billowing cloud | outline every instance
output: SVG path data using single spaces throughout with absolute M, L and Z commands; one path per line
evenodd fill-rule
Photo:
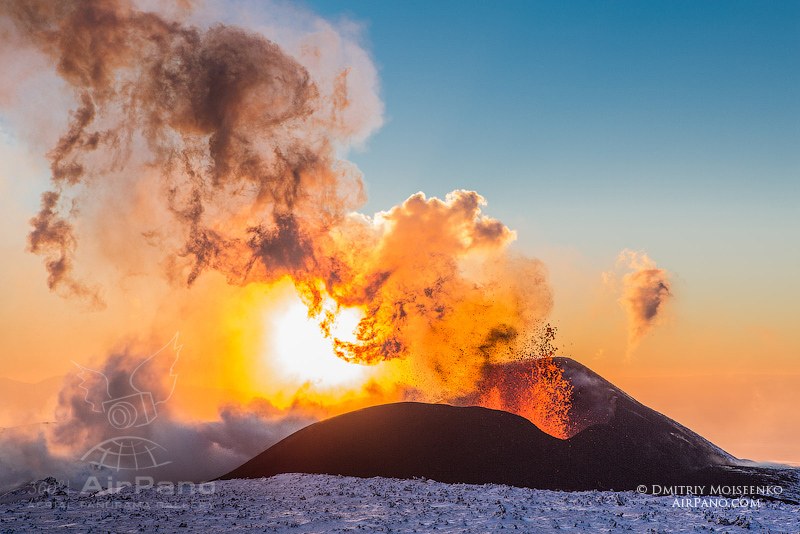
M 619 254 L 618 263 L 629 271 L 622 276 L 622 294 L 619 301 L 626 313 L 628 321 L 628 346 L 630 351 L 636 347 L 644 335 L 648 333 L 657 322 L 667 301 L 672 297 L 669 271 L 657 267 L 655 262 L 644 252 L 636 252 L 626 249 Z
M 381 111 L 365 93 L 364 73 L 346 65 L 336 72 L 307 57 L 313 45 L 300 55 L 321 75 L 319 84 L 309 69 L 261 34 L 218 23 L 202 28 L 120 2 L 73 1 L 69 2 L 6 2 L 2 12 L 13 24 L 13 37 L 47 55 L 72 92 L 76 103 L 67 128 L 50 152 L 52 189 L 43 194 L 41 212 L 31 221 L 30 250 L 44 257 L 51 289 L 101 304 L 99 286 L 77 276 L 75 254 L 86 232 L 122 252 L 113 259 L 123 261 L 140 249 L 157 249 L 167 278 L 193 285 L 204 272 L 219 271 L 233 284 L 272 283 L 289 277 L 324 330 L 342 307 L 360 307 L 364 313 L 355 342 L 337 341 L 337 353 L 346 360 L 369 364 L 412 355 L 456 390 L 470 386 L 484 361 L 498 356 L 486 346 L 508 348 L 548 313 L 552 299 L 544 267 L 539 261 L 509 256 L 506 246 L 516 237 L 503 223 L 482 214 L 483 197 L 472 191 L 455 191 L 442 200 L 418 194 L 374 218 L 352 213 L 365 198 L 360 173 L 339 155 L 341 147 L 360 140 L 380 122 L 364 115 Z M 337 41 L 326 28 L 314 33 L 309 43 Z M 341 57 L 361 57 L 340 43 Z M 447 378 L 455 362 L 463 362 L 455 378 Z M 362 111 L 355 112 L 357 95 L 367 100 Z
M 199 476 L 209 476 L 310 419 L 333 413 L 358 394 L 371 403 L 406 398 L 442 402 L 474 392 L 489 365 L 518 359 L 536 340 L 553 301 L 546 268 L 540 261 L 511 253 L 515 232 L 483 212 L 486 201 L 475 191 L 455 190 L 442 199 L 416 194 L 392 208 L 369 217 L 356 211 L 366 199 L 360 171 L 344 157 L 351 146 L 362 144 L 383 121 L 375 68 L 352 34 L 317 19 L 301 28 L 221 24 L 187 8 L 147 11 L 123 0 L 12 1 L 0 2 L 0 62 L 10 72 L 21 72 L 33 56 L 46 63 L 59 79 L 31 74 L 24 86 L 64 93 L 43 109 L 32 91 L 15 93 L 3 83 L 0 103 L 14 107 L 13 123 L 34 147 L 49 142 L 50 183 L 30 226 L 28 249 L 43 258 L 50 290 L 100 309 L 113 293 L 120 332 L 117 338 L 154 339 L 191 323 L 193 379 L 219 388 L 240 387 L 261 404 L 221 403 L 216 421 L 193 422 L 167 408 L 141 429 L 142 437 L 185 455 L 186 463 L 172 462 L 167 470 L 217 457 Z M 264 348 L 269 328 L 261 316 L 287 283 L 331 342 L 331 351 L 342 360 L 372 369 L 364 383 L 323 395 L 314 381 L 280 383 L 275 355 Z M 72 381 L 61 392 L 58 424 L 46 432 L 50 453 L 101 443 L 120 435 L 98 403 L 87 403 L 87 384 Z M 147 390 L 160 399 L 168 383 L 156 372 L 150 384 L 131 391 L 127 380 L 144 353 L 136 345 L 108 351 L 98 368 L 108 380 L 110 401 Z M 352 338 L 337 337 L 334 326 L 343 310 L 356 310 L 359 320 Z M 55 137 L 49 128 L 27 128 L 27 117 L 44 117 L 61 130 Z
M 247 278 L 254 261 L 262 261 L 273 277 L 313 262 L 307 234 L 321 231 L 363 200 L 360 174 L 335 156 L 335 147 L 362 133 L 364 120 L 347 121 L 349 68 L 342 69 L 325 95 L 314 82 L 306 69 L 271 41 L 255 33 L 219 24 L 203 30 L 138 10 L 123 2 L 76 1 L 72 2 L 4 2 L 3 14 L 15 23 L 16 38 L 31 45 L 49 57 L 73 91 L 78 106 L 72 111 L 69 126 L 49 153 L 53 188 L 42 195 L 42 208 L 32 223 L 30 250 L 45 257 L 49 285 L 56 290 L 100 301 L 97 291 L 75 277 L 72 258 L 78 243 L 74 224 L 76 208 L 68 193 L 79 188 L 112 188 L 124 194 L 130 178 L 145 167 L 158 170 L 157 194 L 162 195 L 176 225 L 172 233 L 184 238 L 174 251 L 180 272 L 190 284 L 207 268 L 221 269 L 238 282 Z
M 290 413 L 276 408 L 263 398 L 244 405 L 222 406 L 217 420 L 206 422 L 187 422 L 176 418 L 168 401 L 176 376 L 171 372 L 175 356 L 170 345 L 162 354 L 143 356 L 131 347 L 110 355 L 99 369 L 79 368 L 67 378 L 60 394 L 58 421 L 0 431 L 0 491 L 48 475 L 67 481 L 80 490 L 93 475 L 105 488 L 109 476 L 116 481 L 130 481 L 139 476 L 149 476 L 157 480 L 184 480 L 197 482 L 214 478 L 232 469 L 293 432 L 315 421 L 315 417 L 298 409 Z M 140 451 L 151 449 L 137 458 L 123 456 L 119 470 L 115 451 L 129 456 L 138 443 Z M 131 461 L 139 462 L 136 468 L 131 468 Z

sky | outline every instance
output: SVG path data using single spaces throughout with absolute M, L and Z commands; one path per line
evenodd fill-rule
M 367 44 L 379 66 L 388 124 L 370 140 L 366 151 L 351 156 L 366 175 L 370 193 L 367 208 L 383 209 L 418 189 L 438 196 L 458 187 L 480 190 L 489 199 L 491 213 L 518 228 L 521 246 L 532 247 L 546 242 L 575 247 L 594 260 L 624 247 L 645 248 L 674 262 L 694 257 L 699 245 L 729 267 L 718 269 L 726 284 L 734 281 L 723 272 L 763 267 L 765 255 L 786 266 L 781 283 L 798 263 L 797 248 L 782 246 L 797 228 L 800 110 L 797 96 L 800 85 L 800 9 L 795 3 L 633 2 L 507 2 L 499 6 L 481 2 L 391 3 L 352 2 L 341 5 L 323 1 L 308 6 L 328 17 L 350 17 L 364 24 Z M 702 239 L 686 240 L 688 232 L 700 232 Z
M 343 17 L 363 24 L 365 41 L 378 66 L 387 121 L 362 150 L 349 156 L 364 171 L 369 191 L 368 212 L 383 209 L 419 190 L 438 196 L 457 188 L 475 189 L 487 199 L 486 212 L 508 223 L 518 234 L 517 248 L 546 261 L 556 290 L 554 318 L 567 353 L 597 370 L 648 404 L 742 455 L 798 461 L 798 436 L 781 428 L 800 425 L 791 407 L 800 401 L 792 385 L 800 376 L 799 314 L 796 305 L 800 297 L 800 176 L 800 5 L 794 2 L 340 2 L 308 2 L 309 8 L 333 20 Z M 668 321 L 652 332 L 629 361 L 615 333 L 623 316 L 599 284 L 601 273 L 613 269 L 617 254 L 623 249 L 643 250 L 674 275 Z
M 544 261 L 555 300 L 548 320 L 557 327 L 561 353 L 582 362 L 647 405 L 675 419 L 739 457 L 800 463 L 800 390 L 800 343 L 798 339 L 800 284 L 800 76 L 800 4 L 793 2 L 412 2 L 317 2 L 273 5 L 278 13 L 304 11 L 316 14 L 358 42 L 376 68 L 384 124 L 346 153 L 363 174 L 367 195 L 361 214 L 387 210 L 419 191 L 442 198 L 455 189 L 475 190 L 488 201 L 482 210 L 517 232 L 512 251 Z M 0 238 L 4 299 L 0 304 L 5 355 L 0 376 L 32 383 L 70 372 L 71 360 L 108 350 L 120 332 L 174 308 L 184 310 L 197 336 L 201 322 L 182 303 L 147 309 L 148 292 L 111 299 L 112 312 L 94 315 L 47 291 L 41 259 L 25 252 L 25 233 L 48 181 L 45 154 L 67 119 L 46 122 L 41 108 L 34 113 L 43 123 L 0 116 L 0 204 L 5 222 Z M 645 254 L 669 274 L 672 294 L 648 333 L 631 348 L 619 289 L 627 268 L 617 260 L 623 249 Z M 200 282 L 201 300 L 222 290 L 214 280 Z M 42 131 L 48 142 L 23 142 L 28 130 Z M 54 107 L 69 107 L 69 98 L 62 96 Z M 125 302 L 125 312 L 114 311 L 114 303 Z M 10 179 L 16 175 L 36 177 L 23 182 Z

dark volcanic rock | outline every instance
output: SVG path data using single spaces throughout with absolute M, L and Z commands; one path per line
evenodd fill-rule
M 643 405 L 618 388 L 578 362 L 567 358 L 555 358 L 573 387 L 571 418 L 576 433 L 568 440 L 586 459 L 590 488 L 632 489 L 641 484 L 687 484 L 681 481 L 690 473 L 713 466 L 730 465 L 736 462 L 735 458 L 699 435 L 662 414 Z
M 582 480 L 570 480 L 570 476 L 581 470 L 563 470 L 570 457 L 570 445 L 543 432 L 524 418 L 510 413 L 477 407 L 459 407 L 418 403 L 397 403 L 366 408 L 311 425 L 288 437 L 222 478 L 248 478 L 266 476 L 287 472 L 338 474 L 365 477 L 380 476 L 402 478 L 424 477 L 444 482 L 483 483 L 490 481 L 520 486 L 539 484 L 561 488 L 582 487 L 586 482 Z
M 643 485 L 763 485 L 779 483 L 775 470 L 739 467 L 735 458 L 685 427 L 638 402 L 586 367 L 570 359 L 560 358 L 556 360 L 574 386 L 572 415 L 578 431 L 567 441 L 552 437 L 524 418 L 510 413 L 473 406 L 463 407 L 406 402 L 371 407 L 316 423 L 291 435 L 222 478 L 255 478 L 290 472 L 333 474 L 363 477 L 427 478 L 450 483 L 496 483 L 543 489 L 581 490 L 598 489 L 631 490 Z

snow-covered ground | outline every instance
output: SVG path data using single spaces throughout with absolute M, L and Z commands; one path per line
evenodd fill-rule
M 678 507 L 674 498 L 643 495 L 632 492 L 562 492 L 525 489 L 496 485 L 445 484 L 426 480 L 368 479 L 318 475 L 285 474 L 266 479 L 225 481 L 176 492 L 174 488 L 142 489 L 125 488 L 114 494 L 87 495 L 46 482 L 33 487 L 38 494 L 32 498 L 23 490 L 0 500 L 0 532 L 67 529 L 94 532 L 211 531 L 372 532 L 483 532 L 506 529 L 530 532 L 574 531 L 601 532 L 629 531 L 638 532 L 732 532 L 751 531 L 800 533 L 800 506 L 764 501 L 759 506 L 718 508 L 709 500 L 691 503 L 698 507 Z

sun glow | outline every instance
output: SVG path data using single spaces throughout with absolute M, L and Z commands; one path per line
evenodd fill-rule
M 357 386 L 364 383 L 372 373 L 374 367 L 347 362 L 334 354 L 334 339 L 351 342 L 355 341 L 355 330 L 362 316 L 361 310 L 350 308 L 340 309 L 330 329 L 331 337 L 324 336 L 317 321 L 308 317 L 307 307 L 295 296 L 282 309 L 274 311 L 268 319 L 270 327 L 269 359 L 282 380 L 311 385 L 317 389 L 328 389 Z

